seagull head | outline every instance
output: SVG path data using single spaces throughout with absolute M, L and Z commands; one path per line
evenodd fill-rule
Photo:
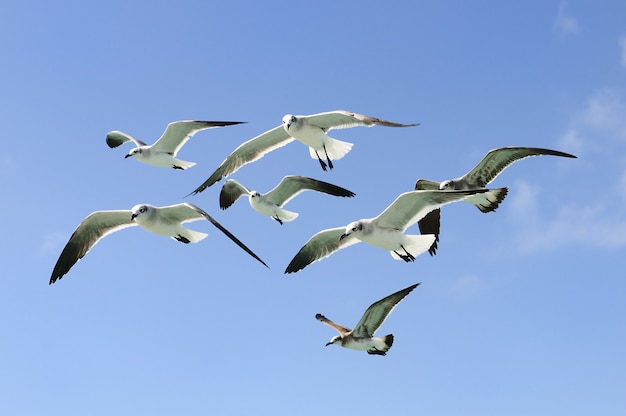
M 355 221 L 346 226 L 344 233 L 340 236 L 340 240 L 342 240 L 350 235 L 363 229 L 363 225 L 362 221 Z
M 341 336 L 334 336 L 329 342 L 324 345 L 327 346 L 340 342 L 341 338 Z
M 251 191 L 250 196 L 252 198 L 258 198 L 262 195 L 259 192 L 255 191 Z
M 134 148 L 124 157 L 125 159 L 129 157 L 136 157 L 136 156 L 141 154 L 142 153 L 142 149 L 138 147 L 136 148 Z
M 131 221 L 135 221 L 135 219 L 143 214 L 145 214 L 149 209 L 148 205 L 143 204 L 142 205 L 138 205 L 134 206 L 131 210 Z
M 283 117 L 282 121 L 285 131 L 289 132 L 289 129 L 293 123 L 295 123 L 297 120 L 296 116 L 289 114 L 288 114 Z
M 454 190 L 455 188 L 455 184 L 453 180 L 448 180 L 441 182 L 439 188 L 441 190 Z

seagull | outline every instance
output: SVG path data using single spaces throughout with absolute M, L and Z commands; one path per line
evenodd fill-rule
M 429 212 L 446 204 L 464 199 L 478 193 L 484 193 L 486 190 L 474 190 L 452 191 L 431 190 L 425 191 L 418 190 L 403 193 L 377 217 L 355 221 L 346 226 L 320 231 L 308 240 L 291 261 L 287 267 L 284 273 L 295 273 L 313 262 L 318 261 L 329 256 L 336 251 L 361 241 L 388 251 L 394 259 L 411 262 L 430 247 L 435 239 L 435 235 L 407 235 L 403 232 Z
M 180 204 L 161 207 L 145 204 L 136 205 L 130 210 L 119 210 L 97 211 L 86 217 L 75 230 L 61 253 L 53 270 L 49 283 L 52 284 L 65 275 L 77 261 L 87 254 L 90 249 L 101 239 L 107 235 L 125 228 L 138 225 L 150 232 L 163 236 L 168 236 L 183 243 L 196 243 L 207 237 L 207 234 L 192 230 L 181 225 L 185 223 L 205 219 L 209 221 L 245 251 L 264 265 L 268 267 L 260 258 L 231 233 L 202 209 L 190 203 L 180 203 Z
M 186 120 L 169 123 L 163 135 L 152 145 L 148 145 L 142 141 L 120 131 L 112 131 L 107 134 L 106 139 L 107 145 L 111 148 L 115 148 L 126 142 L 131 141 L 136 145 L 124 158 L 132 157 L 143 163 L 159 167 L 172 168 L 182 170 L 192 167 L 196 163 L 179 160 L 176 156 L 181 147 L 197 132 L 203 130 L 211 128 L 220 127 L 245 123 L 243 122 L 217 121 L 198 121 Z
M 354 197 L 354 193 L 344 188 L 329 183 L 306 177 L 300 176 L 285 176 L 275 188 L 265 194 L 250 190 L 238 182 L 233 179 L 228 179 L 224 184 L 220 193 L 220 208 L 224 210 L 231 206 L 238 198 L 244 195 L 248 196 L 249 202 L 253 209 L 262 214 L 270 217 L 282 225 L 285 222 L 291 221 L 298 217 L 298 213 L 288 211 L 282 208 L 285 204 L 299 194 L 307 190 L 311 190 L 341 197 Z
M 337 330 L 340 335 L 333 337 L 325 346 L 336 344 L 346 348 L 357 350 L 366 350 L 368 354 L 375 355 L 385 355 L 392 345 L 394 340 L 393 333 L 382 337 L 375 337 L 373 336 L 377 329 L 383 324 L 387 317 L 393 310 L 397 304 L 411 292 L 416 287 L 421 283 L 417 283 L 390 295 L 376 302 L 369 306 L 353 330 L 342 326 L 331 321 L 321 314 L 316 314 L 315 318 L 321 322 Z
M 431 190 L 435 189 L 448 190 L 484 189 L 491 182 L 509 165 L 519 160 L 532 156 L 549 155 L 570 158 L 578 158 L 571 154 L 550 149 L 527 147 L 503 147 L 490 150 L 480 162 L 471 170 L 463 176 L 458 178 L 444 181 L 440 183 L 424 179 L 417 179 L 415 186 L 415 190 Z M 465 199 L 464 201 L 473 204 L 483 213 L 495 211 L 508 193 L 508 188 L 499 188 L 489 189 L 488 192 Z M 440 209 L 431 211 L 418 223 L 421 234 L 435 234 L 436 238 L 429 250 L 431 256 L 436 254 L 437 244 L 439 240 L 440 224 Z
M 333 169 L 332 160 L 337 160 L 341 158 L 351 150 L 353 144 L 331 138 L 326 133 L 331 130 L 361 126 L 370 127 L 374 125 L 393 127 L 403 127 L 416 126 L 420 124 L 401 124 L 342 110 L 338 110 L 310 115 L 294 115 L 288 114 L 283 117 L 281 125 L 263 133 L 242 144 L 229 155 L 209 178 L 191 193 L 196 194 L 236 171 L 243 165 L 256 161 L 269 152 L 286 145 L 294 140 L 298 140 L 308 146 L 312 158 L 318 160 L 323 170 Z

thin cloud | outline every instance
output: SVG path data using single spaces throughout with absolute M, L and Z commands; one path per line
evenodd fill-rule
M 554 28 L 559 31 L 563 35 L 569 35 L 578 33 L 580 31 L 580 27 L 578 21 L 573 17 L 567 14 L 567 2 L 564 1 L 559 4 L 559 6 L 556 19 L 554 23 Z

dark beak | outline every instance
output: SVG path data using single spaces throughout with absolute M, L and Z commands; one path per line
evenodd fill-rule
M 328 346 L 333 344 L 330 342 L 326 343 L 325 346 Z
M 134 220 L 137 216 L 138 215 L 134 213 L 132 214 L 131 215 L 131 221 L 135 221 Z
M 346 236 L 347 238 L 348 234 L 344 234 L 346 233 L 342 234 L 340 237 L 340 240 L 343 240 Z
M 125 159 L 131 156 L 130 154 L 126 154 L 128 155 L 125 155 L 124 159 L 125 157 Z

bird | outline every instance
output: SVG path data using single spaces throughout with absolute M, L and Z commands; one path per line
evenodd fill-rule
M 157 235 L 168 236 L 183 243 L 196 243 L 207 237 L 207 234 L 189 229 L 181 225 L 185 223 L 205 219 L 209 221 L 240 247 L 268 268 L 267 264 L 231 233 L 202 209 L 190 203 L 182 203 L 178 204 L 160 207 L 147 204 L 137 204 L 130 210 L 112 210 L 96 211 L 87 216 L 76 228 L 60 255 L 53 269 L 49 283 L 52 284 L 69 272 L 73 265 L 87 254 L 92 247 L 102 238 L 112 233 L 128 227 L 139 226 Z
M 108 133 L 106 137 L 106 143 L 111 148 L 115 148 L 131 140 L 136 146 L 124 158 L 132 157 L 143 163 L 159 167 L 171 168 L 182 170 L 189 168 L 197 163 L 178 160 L 176 156 L 181 147 L 197 132 L 203 130 L 212 128 L 246 123 L 244 122 L 218 121 L 206 121 L 185 120 L 169 123 L 166 129 L 160 138 L 153 145 L 148 145 L 142 141 L 120 131 L 115 130 Z
M 249 189 L 233 179 L 228 179 L 224 184 L 221 190 L 219 198 L 220 208 L 224 210 L 231 206 L 238 198 L 244 195 L 248 196 L 249 202 L 253 209 L 262 214 L 270 217 L 280 223 L 293 221 L 300 214 L 283 209 L 283 206 L 297 195 L 307 190 L 311 190 L 341 197 L 352 197 L 356 194 L 346 189 L 332 184 L 307 177 L 299 176 L 285 176 L 276 187 L 264 194 Z
M 244 165 L 256 161 L 266 154 L 291 142 L 297 140 L 308 146 L 312 158 L 318 160 L 323 170 L 334 169 L 333 161 L 341 158 L 351 150 L 353 144 L 332 138 L 327 135 L 329 130 L 363 126 L 370 127 L 376 125 L 392 127 L 405 127 L 416 126 L 420 124 L 401 124 L 343 110 L 332 111 L 309 115 L 297 115 L 287 114 L 282 119 L 282 124 L 255 137 L 245 142 L 233 151 L 207 179 L 191 193 L 196 194 L 236 171 Z
M 577 156 L 556 150 L 532 147 L 518 147 L 510 146 L 490 150 L 476 166 L 462 177 L 441 182 L 437 182 L 424 179 L 417 179 L 415 186 L 415 190 L 455 190 L 484 189 L 509 165 L 519 160 L 532 156 L 549 155 L 570 158 L 577 158 Z M 465 199 L 464 201 L 475 205 L 481 212 L 486 213 L 494 211 L 508 194 L 508 187 L 489 189 L 488 192 Z M 431 256 L 435 255 L 438 247 L 440 228 L 440 209 L 432 211 L 419 221 L 418 225 L 422 234 L 433 234 L 437 237 L 429 250 Z
M 371 355 L 386 355 L 387 351 L 392 347 L 394 339 L 394 334 L 389 334 L 383 337 L 374 337 L 374 334 L 383 323 L 399 302 L 403 300 L 412 290 L 421 283 L 417 283 L 390 295 L 374 303 L 368 307 L 357 324 L 354 329 L 350 329 L 333 322 L 320 313 L 316 314 L 315 318 L 321 322 L 337 330 L 339 334 L 331 339 L 325 346 L 333 345 L 333 344 L 356 350 L 364 350 Z
M 417 190 L 400 194 L 383 212 L 376 217 L 352 222 L 345 227 L 341 227 L 323 230 L 311 237 L 298 252 L 287 266 L 285 273 L 295 273 L 315 261 L 319 261 L 337 251 L 361 241 L 388 251 L 394 259 L 411 262 L 430 247 L 435 239 L 435 235 L 410 235 L 404 234 L 405 230 L 416 222 L 429 212 L 446 204 L 461 200 L 478 193 L 485 193 L 485 190 L 444 191 L 440 190 Z

